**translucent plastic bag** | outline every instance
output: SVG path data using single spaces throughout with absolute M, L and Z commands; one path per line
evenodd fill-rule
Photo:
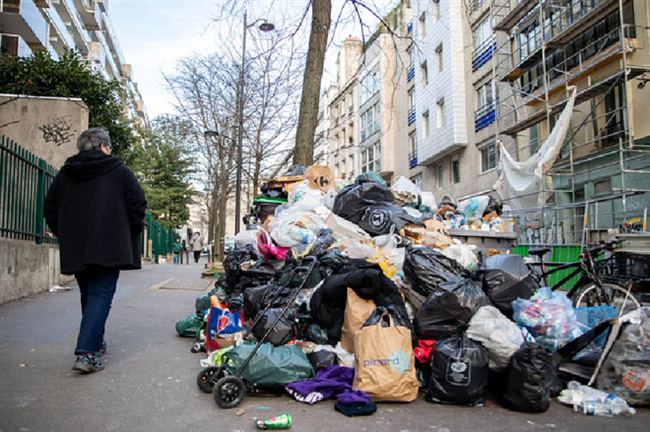
M 412 182 L 408 179 L 400 175 L 396 180 L 390 189 L 395 197 L 397 204 L 402 205 L 408 203 L 412 203 L 417 202 L 420 194 L 419 188 Z
M 460 265 L 466 268 L 468 268 L 472 263 L 477 262 L 477 258 L 474 252 L 477 248 L 476 245 L 462 244 L 458 239 L 453 239 L 453 244 L 442 250 L 443 255 L 454 259 L 459 262 Z
M 463 201 L 459 203 L 457 210 L 460 213 L 464 215 L 466 220 L 469 221 L 481 219 L 486 208 L 490 200 L 490 196 L 486 195 L 475 197 Z
M 533 335 L 537 343 L 553 350 L 559 347 L 581 335 L 583 331 L 579 325 L 570 299 L 564 293 L 552 291 L 549 287 L 540 288 L 529 300 L 519 298 L 512 302 L 515 322 L 526 327 Z
M 513 354 L 516 352 L 524 341 L 522 333 L 518 326 L 512 321 L 507 318 L 496 308 L 488 305 L 480 308 L 472 318 L 469 323 L 469 327 L 466 333 L 469 338 L 482 344 L 488 352 L 490 362 L 489 366 L 491 370 L 500 371 L 507 367 Z

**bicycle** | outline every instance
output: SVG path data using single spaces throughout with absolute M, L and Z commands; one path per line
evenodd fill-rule
M 603 281 L 598 274 L 603 272 L 602 265 L 599 269 L 599 261 L 595 261 L 603 251 L 613 251 L 616 243 L 602 241 L 588 249 L 580 255 L 580 260 L 571 262 L 563 263 L 544 262 L 543 257 L 553 249 L 546 247 L 529 249 L 528 254 L 537 257 L 538 261 L 528 264 L 532 274 L 541 286 L 548 286 L 548 276 L 566 269 L 573 269 L 570 273 L 549 288 L 554 291 L 579 274 L 577 281 L 570 290 L 566 293 L 576 307 L 609 305 L 616 307 L 618 317 L 641 307 L 640 303 L 632 292 L 632 281 L 613 277 Z

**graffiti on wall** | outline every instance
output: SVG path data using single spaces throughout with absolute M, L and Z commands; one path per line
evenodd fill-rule
M 48 122 L 38 127 L 38 129 L 43 133 L 43 139 L 48 143 L 53 143 L 59 146 L 71 141 L 71 139 L 78 131 L 72 127 L 73 123 L 70 119 L 70 116 L 58 116 L 53 114 L 48 118 Z
M 564 226 L 562 222 L 558 224 L 553 224 L 548 227 L 540 227 L 538 222 L 536 223 L 531 223 L 527 224 L 525 232 L 525 243 L 532 245 L 559 244 L 564 244 L 566 240 L 564 230 Z

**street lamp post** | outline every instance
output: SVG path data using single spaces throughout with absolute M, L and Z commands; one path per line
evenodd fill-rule
M 247 30 L 255 25 L 259 20 L 264 22 L 258 27 L 262 31 L 267 32 L 272 30 L 276 27 L 265 19 L 259 19 L 249 25 L 247 22 L 247 11 L 244 12 L 243 29 L 242 54 L 242 58 L 240 76 L 239 89 L 237 97 L 238 101 L 237 107 L 238 109 L 238 125 L 239 129 L 238 134 L 236 177 L 235 204 L 235 235 L 239 232 L 240 228 L 241 210 L 241 189 L 243 154 L 243 116 L 244 94 L 245 68 L 246 40 Z

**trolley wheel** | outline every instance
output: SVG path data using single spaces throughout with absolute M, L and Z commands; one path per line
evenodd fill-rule
M 223 367 L 219 366 L 210 366 L 200 371 L 197 377 L 197 384 L 200 390 L 206 393 L 212 393 L 216 382 L 225 376 L 224 372 Z
M 589 285 L 579 293 L 575 305 L 576 307 L 593 306 L 607 306 L 605 305 L 615 306 L 617 310 L 617 316 L 621 316 L 633 311 L 640 307 L 641 305 L 632 292 L 618 284 L 602 282 L 603 288 L 602 292 L 594 283 Z
M 243 399 L 245 394 L 245 385 L 241 378 L 234 375 L 230 375 L 222 378 L 216 383 L 213 394 L 216 403 L 219 407 L 224 409 L 233 408 L 239 405 Z

